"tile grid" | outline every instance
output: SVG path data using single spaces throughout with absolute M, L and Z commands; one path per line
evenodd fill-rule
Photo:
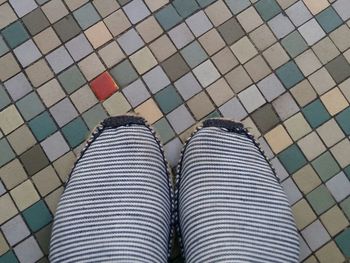
M 141 0 L 126 1 L 104 0 L 86 1 L 36 0 L 0 0 L 0 136 L 0 211 L 8 211 L 0 216 L 0 262 L 46 262 L 50 227 L 56 204 L 71 166 L 88 133 L 98 121 L 108 115 L 121 114 L 133 110 L 145 116 L 155 127 L 164 142 L 170 164 L 175 165 L 181 145 L 198 121 L 209 116 L 222 116 L 243 121 L 259 139 L 277 170 L 292 206 L 301 235 L 301 259 L 305 262 L 342 262 L 349 257 L 350 179 L 350 125 L 350 48 L 350 6 L 346 0 L 329 1 L 303 0 L 218 1 L 206 0 L 191 1 Z

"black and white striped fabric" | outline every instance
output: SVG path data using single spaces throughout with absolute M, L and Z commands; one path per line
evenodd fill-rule
M 288 201 L 269 164 L 253 139 L 240 124 L 222 120 L 204 123 L 204 127 L 195 133 L 184 148 L 178 171 L 176 201 L 179 232 L 182 237 L 183 253 L 187 263 L 216 262 L 298 262 L 299 252 L 299 244 L 297 232 Z
M 131 116 L 123 116 L 106 119 L 93 135 L 75 165 L 68 183 L 59 203 L 55 217 L 50 247 L 50 263 L 87 262 L 167 262 L 169 255 L 169 246 L 171 231 L 172 197 L 168 170 L 163 151 L 152 130 L 144 122 L 142 118 Z

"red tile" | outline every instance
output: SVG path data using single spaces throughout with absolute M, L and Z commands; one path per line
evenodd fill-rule
M 91 89 L 92 89 L 96 96 L 100 101 L 104 101 L 105 100 L 118 90 L 118 87 L 108 72 L 106 71 L 90 82 Z

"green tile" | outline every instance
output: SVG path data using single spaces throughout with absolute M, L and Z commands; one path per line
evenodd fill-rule
M 4 55 L 5 53 L 9 51 L 9 49 L 6 44 L 2 36 L 0 34 L 0 56 Z
M 62 132 L 67 141 L 68 141 L 69 145 L 73 148 L 77 146 L 84 141 L 87 137 L 89 133 L 89 131 L 86 125 L 83 120 L 79 117 L 72 121 L 62 128 Z
M 292 87 L 302 80 L 304 79 L 304 77 L 302 73 L 294 62 L 295 61 L 291 61 L 287 63 L 286 63 L 276 70 L 276 74 L 277 74 L 279 78 L 287 89 L 291 88 Z
M 5 40 L 11 48 L 14 48 L 25 42 L 25 41 L 29 39 L 29 35 L 24 27 L 19 20 L 17 21 L 8 27 L 6 28 L 1 32 Z
M 170 4 L 169 4 L 156 13 L 155 12 L 155 16 L 158 21 L 164 30 L 167 30 L 171 28 L 177 24 L 182 20 L 181 16 L 178 14 L 174 7 Z
M 197 0 L 197 1 L 201 7 L 205 7 L 212 3 L 216 1 L 217 0 Z
M 349 136 L 350 134 L 350 107 L 348 107 L 348 108 L 344 110 L 335 117 L 336 120 L 340 127 L 341 127 L 345 134 Z
M 335 239 L 336 242 L 340 249 L 344 255 L 346 257 L 350 257 L 350 228 L 347 228 L 347 229 L 338 235 Z
M 169 85 L 169 86 L 165 88 L 158 92 L 155 96 L 155 98 L 162 111 L 166 114 L 168 113 L 183 103 L 183 102 L 180 96 L 172 85 Z
M 346 167 L 345 166 L 344 171 L 346 175 L 349 179 L 350 181 L 350 165 Z
M 204 119 L 217 118 L 222 117 L 219 111 L 217 110 L 214 111 L 207 115 Z
M 173 130 L 168 122 L 165 118 L 160 119 L 160 120 L 153 124 L 153 126 L 157 133 L 160 137 L 163 144 L 164 144 L 174 137 L 175 135 L 174 131 Z
M 316 16 L 316 19 L 325 32 L 328 33 L 332 31 L 343 23 L 341 19 L 338 15 L 336 11 L 334 10 L 332 6 L 330 6 L 324 10 Z
M 340 168 L 336 161 L 330 153 L 331 152 L 326 152 L 320 156 L 312 162 L 312 165 L 322 180 L 324 182 L 325 182 L 332 177 L 337 174 L 340 170 Z
M 308 45 L 304 39 L 301 35 L 297 30 L 295 30 L 284 38 L 284 39 L 280 40 L 282 45 L 292 58 L 297 56 L 303 52 L 308 48 Z
M 36 116 L 45 110 L 45 108 L 37 94 L 34 92 L 32 92 L 17 102 L 16 105 L 21 113 L 24 119 L 28 121 L 29 120 Z
M 278 155 L 278 158 L 289 173 L 290 174 L 294 173 L 295 172 L 306 164 L 307 161 L 299 148 L 296 144 L 293 144 L 283 151 Z
M 19 263 L 19 262 L 16 257 L 14 253 L 12 252 L 14 251 L 9 251 L 4 254 L 5 255 L 0 256 L 0 262 L 3 263 Z
M 328 190 L 325 185 L 321 185 L 315 189 L 306 196 L 307 199 L 317 214 L 318 215 L 322 214 L 324 212 L 335 204 L 335 201 Z
M 274 0 L 259 0 L 255 5 L 255 7 L 262 18 L 266 21 L 270 20 L 271 18 L 275 16 L 281 12 L 281 9 L 277 2 Z
M 225 0 L 226 3 L 229 7 L 233 14 L 237 14 L 251 5 L 250 1 L 248 0 Z M 212 2 L 214 2 L 213 0 Z
M 189 66 L 192 68 L 196 67 L 198 65 L 202 62 L 206 60 L 208 56 L 207 55 L 203 48 L 201 46 L 196 40 L 189 45 L 182 49 L 180 52 Z
M 63 87 L 69 95 L 78 89 L 86 83 L 86 81 L 84 77 L 80 71 L 77 66 L 74 65 L 59 75 L 58 74 L 58 79 Z
M 181 16 L 184 18 L 188 17 L 189 16 L 199 9 L 199 7 L 196 1 L 194 0 L 175 0 L 171 2 L 175 8 L 180 15 Z
M 22 214 L 27 224 L 31 230 L 31 231 L 35 232 L 51 222 L 52 221 L 52 217 L 50 213 L 43 200 L 40 200 L 40 201 L 36 203 L 30 207 L 25 210 L 24 210 Z
M 47 111 L 45 111 L 45 112 L 36 117 L 29 122 L 29 126 L 37 140 L 41 141 L 50 135 L 54 133 L 57 129 L 57 127 L 54 121 Z
M 91 26 L 97 22 L 101 19 L 99 15 L 91 3 L 89 3 L 85 5 L 74 11 L 73 15 L 82 29 L 84 29 L 84 30 Z
M 131 83 L 138 78 L 138 75 L 134 69 L 129 61 L 130 60 L 124 60 L 123 62 L 117 65 L 113 68 L 110 70 L 110 74 L 113 76 L 117 83 L 119 87 L 123 88 L 124 87 Z
M 2 166 L 11 160 L 15 157 L 15 155 L 8 142 L 5 138 L 1 139 L 0 140 L 0 167 Z
M 1 110 L 11 103 L 11 101 L 5 90 L 5 89 L 1 84 L 0 86 L 0 110 Z
M 316 128 L 330 119 L 330 115 L 322 103 L 319 98 L 302 109 L 302 111 L 306 119 L 311 126 L 312 128 Z
M 108 117 L 108 116 L 101 105 L 99 104 L 97 104 L 82 115 L 83 118 L 90 130 L 94 129 L 98 123 L 99 123 L 103 120 Z
M 340 203 L 340 206 L 341 208 L 348 218 L 350 221 L 350 196 L 348 197 Z

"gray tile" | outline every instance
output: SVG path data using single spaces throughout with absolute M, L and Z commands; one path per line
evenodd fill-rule
M 53 52 L 46 56 L 46 58 L 48 62 L 56 74 L 60 72 L 68 67 L 72 64 L 73 64 L 73 60 L 64 46 L 62 46 L 57 49 L 53 51 Z
M 187 109 L 184 105 L 181 105 L 173 111 L 167 115 L 167 118 L 169 122 L 175 131 L 178 134 L 182 132 L 188 128 L 195 123 L 195 121 Z
M 167 143 L 164 147 L 165 152 L 165 156 L 171 167 L 175 167 L 177 164 L 179 160 L 181 152 L 183 146 L 179 138 L 174 138 L 174 139 Z
M 50 23 L 41 9 L 42 8 L 38 8 L 31 12 L 24 17 L 23 18 L 22 20 L 32 36 L 36 35 L 38 33 L 49 26 L 50 26 Z
M 282 188 L 283 186 L 284 191 L 286 194 L 290 204 L 292 205 L 302 198 L 302 194 L 301 193 L 291 178 L 289 178 L 287 179 L 281 183 Z
M 226 43 L 227 45 L 231 45 L 245 35 L 245 33 L 240 25 L 237 20 L 233 17 L 221 25 L 217 28 L 222 37 Z
M 202 89 L 200 85 L 191 72 L 190 72 L 175 82 L 174 84 L 176 88 L 183 98 L 185 100 L 187 100 L 193 96 L 201 91 Z
M 257 141 L 260 145 L 261 148 L 264 152 L 265 156 L 269 159 L 273 158 L 274 156 L 274 154 L 268 144 L 264 138 L 265 137 L 260 137 Z
M 78 113 L 68 98 L 65 98 L 65 99 L 61 101 L 52 107 L 51 106 L 50 111 L 55 120 L 60 127 L 64 126 L 66 124 L 73 119 L 78 116 Z
M 204 12 L 202 10 L 198 12 L 186 19 L 186 22 L 189 27 L 196 37 L 198 37 L 211 29 L 213 26 L 208 18 Z
M 143 79 L 150 90 L 154 95 L 157 92 L 170 84 L 170 81 L 167 76 L 163 70 L 160 66 L 158 66 L 148 72 L 144 75 L 143 74 Z
M 277 177 L 282 181 L 286 179 L 289 175 L 288 173 L 277 157 L 271 160 L 271 163 L 274 168 L 276 172 Z
M 129 55 L 133 53 L 137 50 L 141 48 L 144 44 L 143 40 L 141 38 L 135 30 L 133 28 L 126 32 L 117 39 L 117 41 L 126 54 Z
M 24 239 L 26 237 L 30 235 L 30 232 L 24 221 L 20 215 L 17 215 L 17 216 L 13 218 L 1 226 L 1 229 L 10 245 L 12 246 L 16 244 L 20 241 Z
M 150 12 L 147 7 L 142 0 L 134 0 L 124 6 L 123 9 L 126 14 L 133 25 L 134 24 L 135 24 L 142 20 L 149 15 L 150 15 Z
M 34 263 L 38 260 L 44 256 L 36 241 L 33 236 L 32 236 L 22 242 L 14 248 L 14 251 L 18 259 L 21 263 Z
M 6 190 L 2 182 L 0 180 L 0 196 L 4 194 L 5 192 L 6 194 Z M 2 136 L 2 134 L 0 134 L 0 139 Z
M 236 15 L 237 14 L 251 5 L 250 1 L 248 0 L 225 0 L 226 4 L 228 5 L 232 12 L 232 13 Z
M 170 30 L 168 33 L 169 36 L 177 48 L 180 49 L 190 43 L 194 38 L 193 34 L 185 23 L 181 23 L 181 24 Z
M 141 79 L 138 79 L 123 89 L 122 91 L 132 106 L 132 107 L 136 107 L 150 97 L 150 94 Z
M 331 238 L 319 220 L 317 220 L 307 227 L 301 232 L 304 238 L 311 249 L 313 251 L 317 250 L 319 248 L 324 244 Z
M 32 86 L 31 85 L 24 74 L 20 73 L 18 74 L 7 81 L 4 84 L 8 92 L 14 101 L 16 101 L 21 98 L 27 94 L 32 90 Z
M 316 20 L 316 19 L 313 18 L 298 28 L 298 30 L 303 37 L 310 46 L 314 44 L 324 37 L 326 34 Z
M 333 177 L 328 181 L 327 180 L 326 185 L 328 189 L 336 200 L 338 202 L 342 201 L 345 198 L 350 194 L 350 183 L 344 172 L 340 172 L 340 173 Z
M 350 18 L 350 1 L 346 0 L 337 0 L 333 5 L 334 8 L 342 19 L 345 21 Z
M 278 39 L 280 39 L 284 37 L 294 30 L 295 27 L 294 26 L 291 22 L 288 17 L 283 15 L 284 14 L 280 14 L 276 16 L 269 21 L 268 20 L 268 25 L 269 25 L 271 29 Z
M 37 6 L 36 2 L 33 0 L 9 0 L 10 3 L 19 17 L 22 17 L 28 13 L 36 8 Z
M 345 55 L 340 55 L 328 63 L 325 66 L 327 70 L 338 84 L 342 82 L 347 79 L 350 75 L 350 65 L 349 63 L 344 56 Z
M 301 261 L 305 259 L 312 253 L 310 249 L 302 237 L 299 234 L 299 244 L 300 248 L 299 259 Z
M 274 101 L 273 100 L 272 104 L 275 109 L 277 113 L 281 119 L 283 121 L 287 119 L 299 111 L 299 108 L 292 96 L 287 92 L 286 93 L 279 97 Z
M 237 98 L 235 98 L 237 97 L 233 98 L 221 106 L 219 109 L 223 116 L 223 117 L 232 119 L 236 121 L 240 121 L 244 119 L 247 115 L 247 112 Z
M 30 39 L 13 50 L 17 58 L 23 67 L 26 67 L 41 57 L 41 54 L 39 50 L 31 39 Z
M 284 92 L 285 92 L 285 88 L 284 87 L 280 81 L 274 73 L 271 74 L 256 84 L 261 92 L 264 96 L 268 102 L 270 102 L 276 98 Z
M 301 25 L 312 17 L 312 15 L 303 2 L 303 1 L 300 0 L 291 6 L 285 11 L 288 16 L 295 26 L 299 26 Z
M 69 151 L 70 148 L 64 139 L 61 133 L 58 131 L 49 137 L 44 140 L 44 141 L 40 143 L 44 151 L 51 162 L 55 160 L 64 154 Z
M 0 34 L 0 56 L 4 55 L 9 49 L 6 44 L 5 41 L 4 41 L 2 36 Z
M 91 45 L 87 39 L 84 34 L 81 34 L 79 35 L 68 42 L 65 45 L 70 54 L 74 60 L 74 61 L 78 61 L 91 53 L 93 50 Z
M 79 26 L 75 20 L 72 15 L 68 15 L 59 21 L 54 24 L 53 27 L 58 35 L 62 42 L 65 42 L 78 35 L 81 31 L 81 30 Z

